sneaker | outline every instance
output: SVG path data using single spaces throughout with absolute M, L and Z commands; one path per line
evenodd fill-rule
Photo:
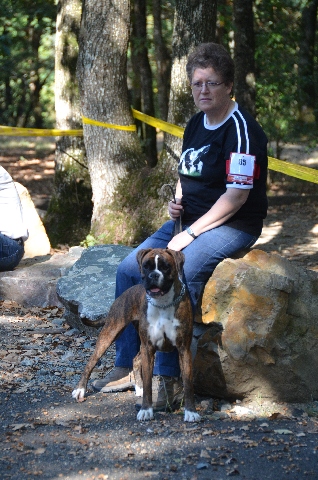
M 153 404 L 152 406 L 154 411 L 172 411 L 179 408 L 182 404 L 184 395 L 182 380 L 175 377 L 165 376 L 159 376 L 153 376 L 152 381 L 152 394 Z M 137 410 L 141 409 L 142 402 L 142 398 L 138 400 L 135 406 Z
M 119 392 L 124 391 L 130 389 L 134 389 L 135 385 L 134 376 L 132 370 L 129 368 L 118 367 L 114 367 L 108 371 L 105 378 L 100 380 L 95 380 L 92 384 L 93 389 L 104 393 L 111 392 Z

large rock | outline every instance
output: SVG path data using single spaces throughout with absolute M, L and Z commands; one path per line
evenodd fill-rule
M 302 402 L 318 398 L 318 378 L 316 374 L 318 366 L 318 273 L 298 267 L 280 256 L 253 249 L 242 258 L 226 260 L 219 264 L 205 288 L 202 303 L 202 323 L 195 323 L 192 350 L 197 353 L 194 361 L 195 371 L 195 389 L 197 393 L 208 396 L 226 398 L 265 398 L 278 401 Z M 57 281 L 57 295 L 65 306 L 67 322 L 90 335 L 98 335 L 98 330 L 84 326 L 81 320 L 85 317 L 96 321 L 106 315 L 114 299 L 116 267 L 132 248 L 116 245 L 104 245 L 88 248 L 66 275 Z
M 50 254 L 50 249 L 51 247 L 50 242 L 43 224 L 37 212 L 28 190 L 24 186 L 17 182 L 15 183 L 22 205 L 24 218 L 29 232 L 29 237 L 24 246 L 25 252 L 23 258 L 31 258 Z
M 195 388 L 197 392 L 205 395 L 232 398 L 261 397 L 279 401 L 302 402 L 318 398 L 318 378 L 316 373 L 318 369 L 318 276 L 316 272 L 297 267 L 278 255 L 270 255 L 258 250 L 253 250 L 242 259 L 234 260 L 228 259 L 219 264 L 205 288 L 202 303 L 202 320 L 206 326 L 206 330 L 199 339 L 195 364 Z
M 68 272 L 67 275 L 58 280 L 57 285 L 57 293 L 60 300 L 66 308 L 65 316 L 69 324 L 90 335 L 96 336 L 98 332 L 95 328 L 85 326 L 80 319 L 86 318 L 94 321 L 100 319 L 108 313 L 110 307 L 114 300 L 116 272 L 119 264 L 134 248 L 117 245 L 99 245 L 91 247 L 84 251 L 81 257 Z
M 56 288 L 57 279 L 66 274 L 68 269 L 79 259 L 84 249 L 81 247 L 73 247 L 66 253 L 57 253 L 53 255 L 46 255 L 35 257 L 31 259 L 23 259 L 14 271 L 0 272 L 0 300 L 10 300 L 26 307 L 46 307 L 51 306 L 64 307 L 57 297 Z

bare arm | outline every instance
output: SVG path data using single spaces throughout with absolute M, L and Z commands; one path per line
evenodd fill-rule
M 247 200 L 249 193 L 249 189 L 228 188 L 224 194 L 220 197 L 210 210 L 191 225 L 194 234 L 198 236 L 202 233 L 223 224 L 236 213 Z M 194 239 L 185 231 L 175 236 L 169 243 L 167 247 L 177 251 L 181 250 L 191 243 Z

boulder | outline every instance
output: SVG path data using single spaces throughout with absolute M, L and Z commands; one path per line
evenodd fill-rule
M 29 237 L 24 246 L 25 252 L 23 258 L 32 258 L 38 256 L 48 255 L 50 252 L 51 246 L 43 224 L 38 214 L 30 195 L 28 191 L 24 186 L 17 182 L 15 183 L 22 205 L 24 218 L 29 232 Z
M 195 371 L 195 389 L 198 394 L 228 398 L 269 398 L 273 400 L 289 402 L 304 402 L 318 398 L 318 378 L 316 374 L 318 367 L 318 273 L 298 267 L 279 255 L 271 254 L 255 249 L 239 260 L 228 259 L 219 264 L 205 287 L 202 302 L 202 321 L 205 325 L 205 330 L 198 339 L 197 352 L 194 363 Z
M 90 335 L 95 336 L 98 334 L 98 330 L 83 324 L 81 319 L 85 318 L 95 321 L 105 316 L 114 300 L 116 272 L 119 264 L 134 248 L 118 245 L 98 245 L 84 250 L 82 256 L 73 266 L 64 277 L 60 278 L 57 283 L 57 294 L 60 300 L 65 307 L 65 318 L 70 325 Z
M 67 253 L 58 253 L 51 255 L 45 255 L 34 257 L 31 259 L 23 259 L 18 266 L 12 271 L 0 272 L 0 300 L 8 300 L 17 302 L 20 305 L 27 307 L 47 307 L 51 306 L 64 307 L 57 297 L 56 288 L 57 279 L 66 274 L 67 270 L 78 260 L 81 255 L 84 248 L 80 247 L 71 247 Z
M 218 265 L 204 290 L 200 323 L 195 322 L 192 349 L 194 356 L 194 379 L 196 394 L 229 399 L 246 399 L 265 398 L 273 401 L 302 402 L 318 399 L 318 379 L 316 374 L 318 366 L 318 273 L 296 266 L 281 256 L 254 249 L 241 258 L 225 260 Z M 133 248 L 116 245 L 100 245 L 85 250 L 81 257 L 65 275 L 57 281 L 57 294 L 66 309 L 66 316 L 68 323 L 89 335 L 97 335 L 99 330 L 84 325 L 80 319 L 87 318 L 97 320 L 106 315 L 114 299 L 115 277 L 118 264 Z

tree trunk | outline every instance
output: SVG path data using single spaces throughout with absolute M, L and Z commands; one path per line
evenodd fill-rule
M 162 10 L 161 6 L 162 4 L 161 0 L 153 0 L 153 11 L 154 33 L 153 35 L 155 54 L 157 77 L 158 99 L 158 107 L 160 119 L 167 121 L 168 113 L 169 96 L 170 86 L 171 64 L 171 56 L 165 43 L 162 32 L 161 12 Z
M 132 51 L 134 72 L 139 81 L 141 96 L 141 109 L 143 113 L 151 116 L 155 116 L 152 81 L 152 73 L 148 57 L 147 40 L 146 15 L 146 0 L 134 0 L 133 5 L 133 46 Z M 142 131 L 143 144 L 147 162 L 150 167 L 154 167 L 157 163 L 156 131 L 153 127 L 143 123 L 141 127 Z
M 125 128 L 133 125 L 133 119 L 128 100 L 127 78 L 126 63 L 130 21 L 130 2 L 125 0 L 97 0 L 93 1 L 85 0 L 84 4 L 80 36 L 80 48 L 77 69 L 80 91 L 82 110 L 82 114 L 89 119 Z M 116 191 L 119 187 L 129 181 L 129 178 L 145 164 L 136 132 L 124 129 L 106 128 L 84 123 L 84 138 L 93 192 L 93 212 L 91 226 L 92 234 L 101 242 L 117 242 L 123 240 L 128 219 L 124 215 L 123 210 L 115 210 L 114 201 L 118 199 Z
M 307 3 L 302 12 L 301 26 L 300 30 L 301 34 L 301 39 L 299 47 L 298 78 L 298 83 L 300 119 L 304 122 L 309 122 L 314 120 L 314 112 L 317 122 L 318 120 L 317 89 L 314 74 L 315 41 L 317 22 L 317 16 L 318 0 L 312 0 Z
M 56 144 L 54 189 L 46 217 L 45 223 L 52 245 L 59 243 L 77 244 L 86 237 L 90 229 L 90 223 L 92 211 L 91 190 L 90 180 L 86 158 L 83 137 L 70 136 L 59 137 Z M 78 54 L 78 38 L 81 15 L 81 0 L 59 0 L 56 31 L 55 70 L 55 93 L 56 127 L 64 130 L 81 129 L 82 125 L 78 87 L 76 79 L 76 65 Z
M 233 4 L 234 22 L 234 38 L 235 44 L 234 51 L 235 73 L 234 91 L 237 102 L 248 111 L 252 116 L 256 117 L 255 100 L 255 66 L 254 62 L 255 48 L 254 28 L 253 23 L 254 19 L 253 10 L 253 0 L 234 0 Z
M 169 106 L 168 122 L 185 127 L 187 122 L 196 111 L 191 92 L 185 68 L 188 55 L 193 48 L 199 44 L 215 40 L 216 20 L 216 14 L 217 0 L 209 0 L 176 0 L 176 4 L 172 51 L 172 67 Z M 176 160 L 179 160 L 182 147 L 182 139 L 166 133 L 165 138 L 165 150 L 164 155 L 167 155 L 176 173 Z

